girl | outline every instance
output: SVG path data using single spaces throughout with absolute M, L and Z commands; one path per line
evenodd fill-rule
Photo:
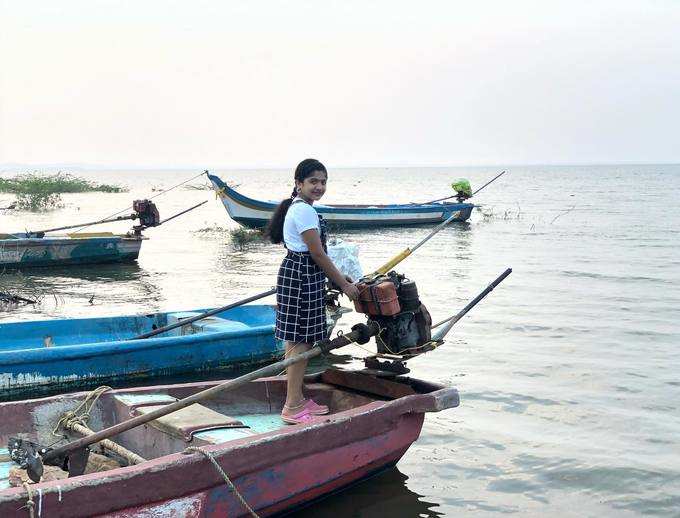
M 294 177 L 295 183 L 291 196 L 279 204 L 267 228 L 267 233 L 273 243 L 283 243 L 288 251 L 279 269 L 277 281 L 276 338 L 285 341 L 286 357 L 292 357 L 306 351 L 316 342 L 325 338 L 327 333 L 324 300 L 324 287 L 327 275 L 352 301 L 358 297 L 358 289 L 334 265 L 326 253 L 326 226 L 322 216 L 318 215 L 312 205 L 324 195 L 326 189 L 327 173 L 325 166 L 316 159 L 305 159 L 296 168 Z M 307 361 L 289 366 L 287 370 L 287 397 L 281 416 L 286 423 L 296 424 L 308 422 L 316 415 L 328 414 L 329 408 L 303 396 L 302 387 Z

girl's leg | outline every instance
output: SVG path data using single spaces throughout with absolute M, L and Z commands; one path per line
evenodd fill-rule
M 284 411 L 289 410 L 287 413 L 296 413 L 292 410 L 302 405 L 304 399 L 302 389 L 303 379 L 308 361 L 302 361 L 287 367 L 287 393 Z M 285 344 L 286 358 L 291 358 L 309 350 L 311 345 L 304 343 L 287 342 Z

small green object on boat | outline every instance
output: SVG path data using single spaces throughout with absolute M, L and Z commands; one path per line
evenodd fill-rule
M 472 197 L 472 191 L 470 183 L 467 179 L 461 178 L 452 182 L 451 186 L 458 194 L 462 194 L 468 197 Z

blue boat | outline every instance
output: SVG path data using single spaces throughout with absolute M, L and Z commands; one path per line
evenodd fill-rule
M 107 232 L 98 233 L 76 233 L 67 235 L 44 237 L 37 237 L 23 233 L 5 234 L 0 234 L 0 269 L 5 268 L 11 269 L 87 264 L 134 262 L 138 257 L 142 241 L 148 238 L 136 235 L 117 235 Z
M 470 217 L 474 205 L 470 203 L 439 202 L 424 204 L 360 205 L 326 205 L 315 203 L 314 207 L 324 218 L 330 226 L 337 229 L 438 224 L 448 219 L 455 214 L 454 221 L 466 221 Z M 247 197 L 230 187 L 214 174 L 207 175 L 231 218 L 242 225 L 253 228 L 263 228 L 270 219 L 279 202 L 260 201 Z
M 0 400 L 37 392 L 55 392 L 118 380 L 137 380 L 145 378 L 221 369 L 235 369 L 271 361 L 280 357 L 283 352 L 283 344 L 274 339 L 275 309 L 269 305 L 245 305 L 177 328 L 155 337 L 138 340 L 128 340 L 133 337 L 194 316 L 208 310 L 159 313 L 145 315 L 0 323 Z

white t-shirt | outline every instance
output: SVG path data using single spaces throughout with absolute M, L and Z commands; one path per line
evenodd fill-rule
M 307 230 L 315 228 L 320 233 L 319 217 L 315 209 L 307 203 L 296 198 L 289 208 L 284 219 L 283 232 L 284 241 L 288 250 L 299 252 L 305 252 L 310 251 L 300 235 Z

